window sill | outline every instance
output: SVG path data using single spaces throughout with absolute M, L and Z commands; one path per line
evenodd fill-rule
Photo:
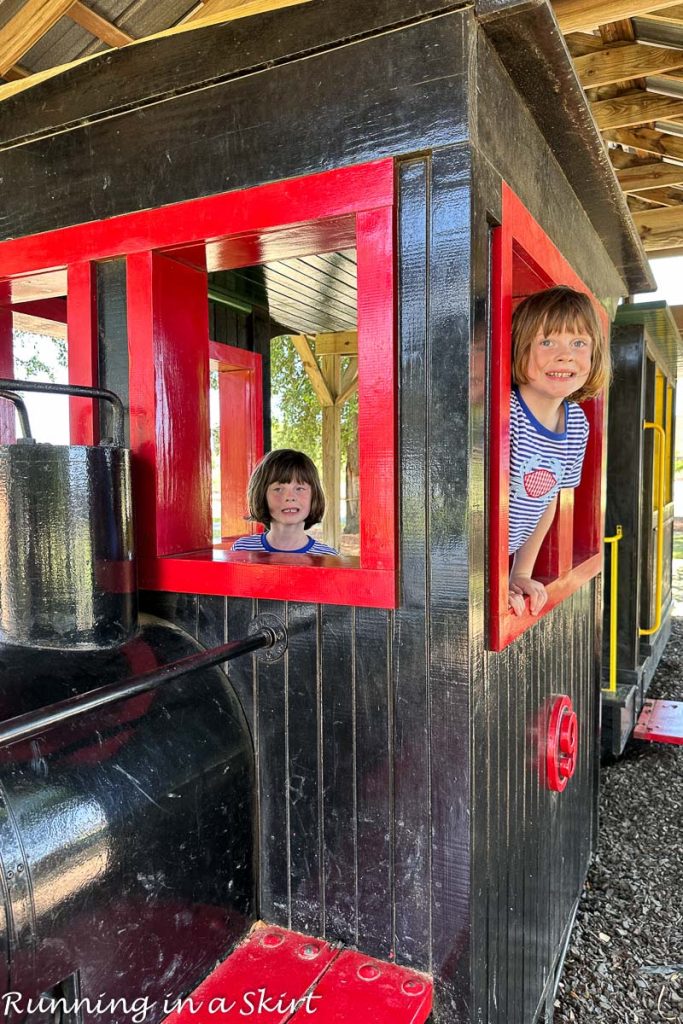
M 397 573 L 391 569 L 362 567 L 359 557 L 343 556 L 279 554 L 229 550 L 228 542 L 212 548 L 157 558 L 141 558 L 139 562 L 139 584 L 142 589 L 227 596 L 384 608 L 395 608 L 397 604 Z
M 492 649 L 500 651 L 535 624 L 594 577 L 603 571 L 603 555 L 601 551 L 579 564 L 562 576 L 546 584 L 548 600 L 539 615 L 532 615 L 528 610 L 528 598 L 525 603 L 525 614 L 516 617 L 510 610 L 500 618 L 500 632 Z

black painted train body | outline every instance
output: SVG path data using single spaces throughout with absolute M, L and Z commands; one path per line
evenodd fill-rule
M 594 575 L 502 652 L 489 650 L 488 383 L 496 353 L 491 351 L 491 228 L 500 223 L 506 182 L 590 290 L 608 303 L 652 284 L 613 178 L 581 136 L 591 125 L 549 7 L 486 0 L 472 7 L 445 0 L 314 0 L 308 5 L 167 38 L 100 57 L 4 102 L 0 110 L 0 238 L 6 241 L 374 161 L 394 160 L 398 412 L 398 583 L 396 607 L 259 599 L 204 588 L 182 593 L 148 589 L 139 593 L 144 625 L 134 637 L 108 651 L 58 652 L 2 647 L 0 701 L 4 717 L 137 669 L 243 636 L 256 612 L 276 613 L 287 625 L 290 648 L 280 662 L 234 661 L 226 679 L 217 668 L 154 697 L 40 736 L 20 752 L 5 749 L 1 765 L 0 852 L 6 930 L 1 982 L 34 995 L 61 985 L 160 986 L 186 993 L 256 917 L 430 973 L 435 985 L 434 1021 L 530 1024 L 549 1006 L 596 833 L 602 580 Z M 133 434 L 141 396 L 129 392 L 133 303 L 127 290 L 132 264 L 120 255 L 93 260 L 97 382 L 121 394 Z M 545 783 L 545 709 L 559 693 L 570 698 L 579 720 L 576 771 L 562 793 Z M 249 312 L 211 311 L 213 339 L 261 353 L 267 383 L 269 338 L 281 328 L 256 293 Z M 150 530 L 134 490 L 138 545 Z M 133 459 L 146 468 L 147 451 L 133 446 Z

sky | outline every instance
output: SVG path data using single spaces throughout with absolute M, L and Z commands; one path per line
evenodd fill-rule
M 683 305 L 683 256 L 677 256 L 653 260 L 650 264 L 658 286 L 657 291 L 636 296 L 636 301 L 651 301 L 664 299 L 671 305 Z

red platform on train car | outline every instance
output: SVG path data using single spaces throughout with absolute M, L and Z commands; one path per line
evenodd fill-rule
M 211 973 L 190 996 L 166 1004 L 174 1008 L 163 1024 L 211 1024 L 242 1021 L 303 1024 L 304 1020 L 314 1020 L 316 1024 L 347 1024 L 352 1020 L 370 1020 L 378 1024 L 422 1024 L 430 1014 L 432 1006 L 432 979 L 414 971 L 368 957 L 358 952 L 333 946 L 321 939 L 313 938 L 273 926 L 258 924 L 228 958 Z
M 679 745 L 683 745 L 683 702 L 646 699 L 638 721 L 633 733 L 633 739 L 665 742 Z

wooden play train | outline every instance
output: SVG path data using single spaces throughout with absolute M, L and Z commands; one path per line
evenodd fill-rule
M 585 405 L 592 429 L 581 487 L 564 495 L 541 559 L 550 597 L 541 617 L 509 615 L 506 602 L 510 317 L 519 297 L 558 281 L 587 291 L 599 299 L 607 327 L 619 297 L 652 288 L 650 272 L 614 177 L 585 136 L 594 129 L 548 5 L 444 0 L 315 0 L 310 4 L 164 38 L 92 59 L 4 101 L 0 110 L 0 375 L 11 393 L 13 316 L 64 313 L 68 352 L 71 446 L 16 440 L 12 403 L 2 403 L 0 601 L 0 854 L 4 915 L 0 920 L 0 980 L 9 1022 L 55 1020 L 27 1000 L 71 1000 L 61 1024 L 128 1024 L 137 1013 L 149 1022 L 260 1019 L 403 1021 L 431 1018 L 440 1024 L 526 1024 L 551 1015 L 558 976 L 596 835 L 602 645 L 606 395 Z M 323 403 L 326 458 L 339 469 L 338 405 L 350 387 L 357 387 L 360 494 L 359 554 L 337 558 L 232 552 L 248 472 L 271 438 L 270 341 L 283 333 L 305 340 Z M 634 633 L 663 609 L 651 656 L 658 657 L 667 629 L 666 583 L 651 595 L 653 535 L 670 551 L 670 504 L 638 503 L 637 468 L 650 488 L 653 442 L 639 433 L 638 416 L 660 423 L 665 439 L 659 466 L 671 460 L 675 360 L 652 325 L 619 320 L 615 349 L 640 330 L 641 406 L 618 413 L 625 386 L 610 408 L 610 430 L 626 420 L 641 454 L 630 463 L 630 510 L 608 503 L 608 533 L 622 525 L 621 562 L 643 582 L 632 621 L 620 596 L 618 649 L 631 657 L 608 708 L 628 706 L 646 648 Z M 211 530 L 209 374 L 219 372 L 223 538 L 215 544 Z M 82 388 L 111 390 L 123 401 L 123 446 L 114 442 L 118 414 Z M 206 977 L 216 1010 L 177 1007 Z M 205 648 L 223 665 L 191 662 Z

